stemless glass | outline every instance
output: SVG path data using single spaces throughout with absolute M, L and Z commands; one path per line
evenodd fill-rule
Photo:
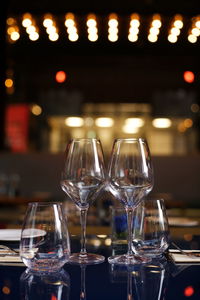
M 135 252 L 140 256 L 153 257 L 157 257 L 162 255 L 168 247 L 169 243 L 169 233 L 167 216 L 165 207 L 163 199 L 148 199 L 150 200 L 142 201 L 138 206 L 135 211 L 134 217 L 133 236 L 134 236 L 133 243 Z
M 66 152 L 66 157 L 65 161 L 64 170 L 62 174 L 61 186 L 63 190 L 74 202 L 76 206 L 80 211 L 81 235 L 81 248 L 80 253 L 73 253 L 70 257 L 70 262 L 79 264 L 83 263 L 88 264 L 99 263 L 105 260 L 104 256 L 99 255 L 91 253 L 87 253 L 86 248 L 86 223 L 87 213 L 89 206 L 93 201 L 95 197 L 104 185 L 105 177 L 105 171 L 104 164 L 103 153 L 100 141 L 97 139 L 92 139 L 87 138 L 83 139 L 74 139 L 68 144 Z
M 133 139 L 115 139 L 113 147 L 109 167 L 108 175 L 110 188 L 115 197 L 118 198 L 125 208 L 127 216 L 128 230 L 128 254 L 112 256 L 108 258 L 109 263 L 126 264 L 134 264 L 148 261 L 147 258 L 136 256 L 132 243 L 133 239 L 132 233 L 133 231 L 133 214 L 136 207 L 140 202 L 144 196 L 150 192 L 153 186 L 153 171 L 149 149 L 146 141 L 141 138 L 137 139 L 131 138 Z
M 25 265 L 30 269 L 37 272 L 54 272 L 58 270 L 69 260 L 70 252 L 70 243 L 68 231 L 67 227 L 67 223 L 62 210 L 62 203 L 44 202 L 36 202 L 34 203 L 29 203 L 23 225 L 20 246 L 20 255 Z

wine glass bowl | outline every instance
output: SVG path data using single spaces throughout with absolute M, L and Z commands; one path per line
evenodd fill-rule
M 61 186 L 63 190 L 75 204 L 80 211 L 81 233 L 81 249 L 80 253 L 71 254 L 70 261 L 76 263 L 88 263 L 86 264 L 102 262 L 105 257 L 95 254 L 87 253 L 85 244 L 86 232 L 86 222 L 87 212 L 89 207 L 95 199 L 103 187 L 105 180 L 105 171 L 102 147 L 100 141 L 96 139 L 83 138 L 85 139 L 74 139 L 67 145 L 64 169 L 62 173 Z
M 111 189 L 115 190 L 118 193 L 115 193 L 125 207 L 135 207 L 142 197 L 143 197 L 150 192 L 153 186 L 153 171 L 151 162 L 149 149 L 147 143 L 144 139 L 116 139 L 114 143 L 113 149 L 110 162 L 109 170 L 109 174 Z
M 153 171 L 150 153 L 147 142 L 141 138 L 137 139 L 131 138 L 133 139 L 115 139 L 113 146 L 109 165 L 108 176 L 110 188 L 114 195 L 124 206 L 126 211 L 128 224 L 128 252 L 126 255 L 118 256 L 113 256 L 108 259 L 109 263 L 128 264 L 134 264 L 138 262 L 140 263 L 146 260 L 144 258 L 136 257 L 132 248 L 132 237 L 133 217 L 133 213 L 137 205 L 142 201 L 143 197 L 149 193 L 153 187 Z

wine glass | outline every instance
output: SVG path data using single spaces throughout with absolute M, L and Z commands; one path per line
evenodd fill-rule
M 153 171 L 150 154 L 147 142 L 141 138 L 137 139 L 131 138 L 129 139 L 116 139 L 114 142 L 109 167 L 108 176 L 110 189 L 114 196 L 119 199 L 124 206 L 126 211 L 128 227 L 128 254 L 112 256 L 108 258 L 109 263 L 126 264 L 134 264 L 148 261 L 148 259 L 144 257 L 135 256 L 134 245 L 132 245 L 133 238 L 132 234 L 133 230 L 133 214 L 136 207 L 142 200 L 144 196 L 150 192 L 153 186 Z
M 67 145 L 65 162 L 64 166 L 64 170 L 62 174 L 61 186 L 63 190 L 74 202 L 80 212 L 81 234 L 81 248 L 80 253 L 75 253 L 71 255 L 70 262 L 74 263 L 83 264 L 81 263 L 88 264 L 99 263 L 105 260 L 104 256 L 86 252 L 86 221 L 88 208 L 102 188 L 103 188 L 105 179 L 105 173 L 103 153 L 100 141 L 97 139 L 82 138 L 84 139 L 74 139 Z
M 69 260 L 70 254 L 70 241 L 67 227 L 67 223 L 62 208 L 62 203 L 56 202 L 35 202 L 33 203 L 29 203 L 23 225 L 20 244 L 20 255 L 22 260 L 27 267 L 35 272 L 44 273 L 48 273 L 57 271 Z

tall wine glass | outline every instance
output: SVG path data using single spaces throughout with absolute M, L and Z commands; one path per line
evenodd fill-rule
M 81 248 L 80 253 L 76 253 L 72 254 L 70 258 L 70 262 L 75 263 L 79 263 L 90 264 L 103 262 L 105 258 L 100 255 L 89 253 L 87 253 L 86 248 L 86 224 L 87 212 L 90 205 L 93 201 L 98 192 L 100 191 L 104 184 L 105 178 L 105 172 L 103 154 L 101 144 L 98 139 L 92 139 L 86 138 L 84 139 L 74 139 L 67 145 L 65 162 L 64 166 L 64 170 L 62 174 L 61 186 L 63 190 L 74 202 L 76 206 L 80 211 L 81 235 Z
M 112 256 L 107 260 L 111 263 L 124 264 L 132 264 L 145 262 L 149 259 L 142 257 L 144 258 L 135 255 L 134 247 L 132 242 L 133 240 L 133 214 L 136 207 L 146 194 L 150 192 L 153 186 L 153 171 L 149 149 L 146 141 L 141 138 L 137 139 L 131 138 L 133 139 L 115 139 L 110 160 L 108 174 L 110 186 L 113 193 L 121 202 L 124 206 L 127 214 L 128 232 L 128 251 L 126 255 Z

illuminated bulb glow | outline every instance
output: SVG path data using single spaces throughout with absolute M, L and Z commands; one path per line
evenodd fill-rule
M 9 25 L 7 29 L 7 32 L 9 36 L 9 39 L 13 42 L 17 41 L 20 37 L 19 28 L 15 19 L 13 18 L 8 18 L 7 21 L 7 25 L 8 23 L 13 25 Z
M 155 43 L 158 39 L 157 35 L 155 35 L 149 34 L 148 36 L 148 40 L 153 43 L 154 41 Z
M 190 29 L 189 32 L 188 37 L 188 41 L 191 43 L 196 43 L 197 41 L 197 37 L 199 37 L 200 35 L 200 16 L 196 16 L 198 17 L 194 18 Z
M 27 33 L 30 34 L 34 32 L 36 32 L 36 27 L 32 25 L 31 25 L 27 27 L 26 30 Z
M 26 28 L 26 32 L 29 36 L 29 38 L 31 41 L 35 41 L 39 39 L 39 35 L 37 25 L 36 27 L 35 22 L 30 14 L 25 14 L 23 17 L 22 25 Z
M 59 37 L 58 33 L 54 32 L 55 33 L 50 33 L 49 36 L 49 40 L 53 41 L 57 41 Z
M 195 79 L 195 74 L 191 71 L 185 71 L 183 74 L 183 76 L 184 80 L 188 83 L 193 83 Z
M 7 29 L 7 33 L 10 35 L 14 32 L 16 31 L 15 27 L 11 26 Z
M 101 118 L 97 118 L 95 121 L 96 126 L 101 127 L 112 127 L 114 123 L 114 122 L 112 118 L 104 117 L 99 117 Z
M 128 118 L 125 120 L 125 124 L 128 125 L 130 125 L 136 127 L 142 127 L 144 124 L 144 120 L 140 118 Z
M 151 27 L 149 31 L 150 34 L 152 35 L 156 35 L 156 37 L 159 33 L 160 32 L 158 28 L 154 27 Z
M 22 26 L 26 28 L 27 28 L 27 27 L 32 25 L 32 15 L 29 13 L 25 13 L 22 18 L 23 18 L 22 22 Z
M 196 43 L 197 41 L 197 37 L 195 35 L 191 34 L 189 35 L 188 36 L 188 41 L 191 43 Z
M 167 128 L 171 127 L 172 122 L 171 121 L 170 119 L 166 118 L 157 118 L 153 120 L 152 123 L 155 128 Z
M 195 26 L 199 29 L 200 29 L 200 20 L 198 20 L 195 22 Z
M 46 29 L 47 34 L 50 34 L 48 35 L 53 34 L 57 32 L 57 30 L 55 26 L 48 26 Z
M 28 18 L 24 18 L 26 19 L 23 19 L 22 24 L 22 26 L 26 28 L 26 27 L 31 26 L 32 22 L 32 20 Z
M 138 127 L 131 126 L 130 124 L 126 124 L 122 127 L 122 131 L 127 134 L 134 134 L 138 133 L 139 129 Z
M 177 29 L 182 29 L 183 27 L 183 21 L 181 20 L 176 20 L 174 23 L 174 27 L 179 28 Z
M 36 104 L 32 106 L 31 109 L 32 114 L 37 115 L 35 116 L 39 116 L 42 112 L 42 109 L 38 104 L 37 106 Z
M 13 80 L 9 78 L 8 78 L 5 80 L 5 84 L 6 88 L 9 88 L 13 87 Z
M 65 119 L 65 125 L 71 127 L 79 127 L 83 126 L 84 122 L 84 120 L 80 117 L 69 117 Z
M 10 26 L 15 24 L 15 19 L 11 17 L 9 17 L 6 22 L 8 26 L 9 25 Z
M 108 24 L 108 40 L 112 42 L 116 42 L 118 39 L 118 24 L 119 24 L 118 20 L 118 16 L 115 14 L 110 14 Z
M 98 40 L 98 32 L 97 25 L 96 16 L 94 15 L 89 15 L 86 23 L 87 26 L 88 38 L 91 42 L 94 42 Z
M 47 28 L 48 27 L 53 25 L 53 20 L 49 18 L 45 18 L 43 22 L 43 26 Z
M 140 23 L 140 19 L 139 15 L 135 13 L 136 14 L 132 14 L 130 18 L 131 18 L 129 26 L 129 30 L 128 39 L 130 42 L 136 42 L 138 39 L 139 29 Z
M 174 28 L 171 28 L 170 33 L 171 31 L 171 34 L 176 36 L 180 35 L 180 29 L 176 27 L 172 27 Z
M 168 36 L 168 41 L 171 43 L 176 43 L 178 39 L 176 35 L 171 34 L 169 35 Z
M 152 26 L 155 28 L 159 29 L 162 25 L 161 21 L 162 20 L 156 19 L 152 21 Z
M 136 42 L 138 39 L 138 35 L 130 34 L 128 36 L 128 40 L 131 42 Z
M 78 34 L 74 33 L 75 34 L 70 34 L 68 35 L 68 39 L 73 42 L 77 41 L 79 37 Z
M 49 40 L 55 42 L 53 41 L 57 41 L 59 39 L 58 28 L 57 28 L 55 20 L 54 20 L 52 15 L 51 14 L 47 14 L 44 16 L 43 25 L 46 29 L 46 32 L 48 35 Z
M 68 38 L 71 42 L 75 42 L 76 41 L 79 39 L 78 31 L 76 25 L 74 14 L 70 13 L 67 13 L 65 16 L 65 25 L 68 36 Z
M 39 39 L 39 34 L 36 32 L 34 32 L 29 35 L 29 39 L 32 41 L 35 41 Z
M 200 35 L 200 30 L 196 27 L 191 30 L 191 34 L 197 37 Z
M 171 27 L 169 30 L 168 39 L 169 42 L 172 43 L 176 43 L 178 41 L 178 37 L 180 34 L 184 24 L 183 23 L 183 19 L 181 15 L 175 15 L 172 22 Z
M 137 29 L 140 25 L 140 23 L 139 19 L 132 19 L 130 22 L 130 26 L 133 27 L 137 27 Z
M 156 14 L 157 15 L 154 15 L 151 23 L 151 27 L 149 29 L 148 40 L 153 43 L 156 42 L 157 42 L 159 33 L 160 33 L 160 29 L 162 25 L 161 19 L 160 15 Z
M 10 36 L 11 40 L 16 41 L 20 38 L 20 34 L 16 31 L 14 32 L 12 32 Z
M 62 83 L 65 82 L 65 81 L 67 77 L 65 72 L 63 71 L 58 71 L 56 74 L 55 78 L 58 83 Z

